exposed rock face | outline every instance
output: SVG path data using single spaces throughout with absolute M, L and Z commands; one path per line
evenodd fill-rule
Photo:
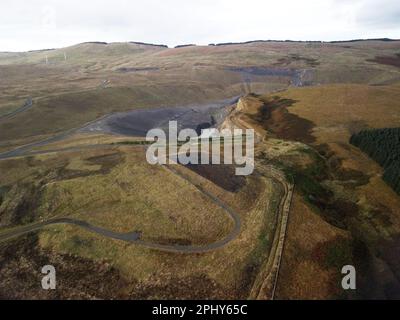
M 238 129 L 254 129 L 256 142 L 260 141 L 265 137 L 266 131 L 261 127 L 257 123 L 253 118 L 260 112 L 263 102 L 257 98 L 252 95 L 248 95 L 239 99 L 239 100 L 236 104 L 232 106 L 232 110 L 223 123 L 221 124 L 220 129 L 231 129 L 229 130 Z

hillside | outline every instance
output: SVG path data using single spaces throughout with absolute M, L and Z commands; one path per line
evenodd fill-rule
M 395 252 L 398 245 L 398 234 L 400 230 L 400 198 L 382 179 L 383 170 L 374 161 L 350 144 L 351 135 L 363 129 L 383 128 L 387 126 L 398 126 L 400 119 L 399 89 L 398 85 L 388 86 L 344 85 L 327 85 L 316 87 L 298 88 L 272 94 L 252 96 L 246 99 L 260 112 L 252 111 L 251 121 L 255 122 L 257 127 L 265 128 L 267 137 L 263 151 L 264 157 L 294 178 L 296 189 L 289 222 L 287 244 L 283 260 L 281 279 L 277 294 L 281 298 L 315 298 L 342 297 L 337 285 L 340 276 L 338 266 L 345 261 L 359 265 L 359 282 L 364 290 L 358 290 L 357 298 L 398 297 L 399 289 L 399 262 Z M 320 281 L 312 281 L 316 272 L 321 275 Z M 396 157 L 392 147 L 389 157 Z
M 374 150 L 371 158 L 351 143 L 364 132 L 387 132 L 385 128 L 400 126 L 400 41 L 362 40 L 342 42 L 255 41 L 204 46 L 183 45 L 175 48 L 143 43 L 84 43 L 66 48 L 19 53 L 0 53 L 0 267 L 0 297 L 23 299 L 153 299 L 309 299 L 400 298 L 399 242 L 400 224 L 400 197 L 387 185 L 384 170 L 378 163 L 396 156 L 392 147 L 370 137 L 367 143 L 357 143 L 363 150 L 385 146 L 385 159 L 380 159 Z M 193 128 L 216 125 L 220 128 L 253 128 L 256 133 L 254 174 L 244 177 L 235 175 L 234 165 L 174 165 L 152 166 L 145 160 L 147 145 L 142 135 L 155 126 L 164 128 L 171 119 Z M 60 271 L 60 291 L 46 292 L 36 285 L 42 261 L 52 261 Z M 345 293 L 340 286 L 341 267 L 346 264 L 357 265 L 359 291 Z
M 29 96 L 33 99 L 33 108 L 17 117 L 0 120 L 0 143 L 6 148 L 29 142 L 43 135 L 73 128 L 111 112 L 124 111 L 136 108 L 172 105 L 182 105 L 230 98 L 251 92 L 262 93 L 285 89 L 289 86 L 305 86 L 329 83 L 389 84 L 400 80 L 400 69 L 377 62 L 371 62 L 378 56 L 395 56 L 400 49 L 400 41 L 365 41 L 345 43 L 255 42 L 240 44 L 212 46 L 191 46 L 170 49 L 160 46 L 131 43 L 86 43 L 62 49 L 21 53 L 0 54 L 0 63 L 0 114 L 6 114 L 20 107 Z

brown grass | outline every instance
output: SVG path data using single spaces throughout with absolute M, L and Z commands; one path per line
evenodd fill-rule
M 311 253 L 320 245 L 335 239 L 339 236 L 348 237 L 346 232 L 332 226 L 326 222 L 311 209 L 297 193 L 295 193 L 292 204 L 283 258 L 279 278 L 277 293 L 277 299 L 329 299 L 335 297 L 339 291 L 340 285 L 337 276 L 338 270 L 331 269 L 321 266 L 322 261 L 318 261 L 316 257 Z
M 368 61 L 386 65 L 393 66 L 400 68 L 400 55 L 399 53 L 394 56 L 377 56 L 373 59 L 367 60 Z
M 312 133 L 318 143 L 337 142 L 342 142 L 347 143 L 352 133 L 365 128 L 380 128 L 398 126 L 400 123 L 400 86 L 397 85 L 376 87 L 359 85 L 332 85 L 328 86 L 313 87 L 297 89 L 291 89 L 279 95 L 282 99 L 291 99 L 297 102 L 287 109 L 290 113 L 314 123 L 315 127 Z
M 351 134 L 365 128 L 396 127 L 400 125 L 400 89 L 398 85 L 376 87 L 356 85 L 333 85 L 309 88 L 293 89 L 277 94 L 282 99 L 289 99 L 297 101 L 285 110 L 300 118 L 300 121 L 311 121 L 314 125 L 311 133 L 316 141 L 310 143 L 321 152 L 327 165 L 323 185 L 331 191 L 334 198 L 329 206 L 317 209 L 312 207 L 306 209 L 317 213 L 321 210 L 328 214 L 339 214 L 354 241 L 358 241 L 368 248 L 373 256 L 379 256 L 381 251 L 389 251 L 400 232 L 399 213 L 399 198 L 381 179 L 382 169 L 372 160 L 348 142 Z M 295 263 L 304 263 L 309 252 L 300 250 L 308 241 L 308 235 L 316 236 L 311 225 L 307 226 L 302 222 L 306 229 L 293 231 L 302 236 L 292 240 L 294 245 L 288 245 L 286 263 L 291 266 L 286 268 L 286 276 L 283 281 L 289 288 L 297 282 L 303 284 L 291 291 L 282 287 L 282 297 L 328 297 L 326 283 L 321 285 L 321 291 L 314 294 L 308 290 L 309 285 L 302 282 L 302 279 L 310 279 L 315 266 L 310 266 L 301 270 L 296 269 Z M 364 297 L 380 297 L 389 278 L 391 287 L 396 287 L 397 280 L 388 274 L 395 271 L 395 255 L 387 254 L 388 260 L 384 257 L 378 261 L 364 255 L 357 263 L 362 272 Z M 292 216 L 299 215 L 298 211 L 305 211 L 295 204 L 292 211 Z M 395 297 L 397 293 L 386 291 L 383 297 Z M 298 131 L 298 137 L 304 142 L 311 142 L 302 137 L 302 132 Z M 370 270 L 385 269 L 385 275 Z M 368 279 L 375 285 L 374 289 L 369 287 Z M 327 235 L 329 231 L 321 227 L 322 233 Z M 331 272 L 326 267 L 320 266 L 326 272 Z M 310 217 L 304 218 L 305 221 L 313 221 Z M 330 290 L 331 294 L 335 295 L 335 290 Z M 289 239 L 293 236 L 289 233 Z
M 143 239 L 165 243 L 195 244 L 210 243 L 226 235 L 232 227 L 232 223 L 225 212 L 201 194 L 194 186 L 160 167 L 148 165 L 144 158 L 144 149 L 136 146 L 115 146 L 107 149 L 61 152 L 27 158 L 12 159 L 0 162 L 2 172 L 7 172 L 2 182 L 9 185 L 21 179 L 40 182 L 41 195 L 36 206 L 37 217 L 69 216 L 88 221 L 93 224 L 121 232 L 138 230 L 143 232 Z M 109 268 L 116 270 L 125 283 L 124 290 L 116 287 L 115 297 L 148 298 L 246 298 L 259 266 L 269 251 L 269 238 L 274 232 L 276 213 L 280 190 L 271 180 L 252 176 L 235 192 L 231 192 L 188 169 L 178 166 L 176 170 L 182 170 L 209 191 L 240 213 L 242 220 L 242 231 L 237 239 L 222 249 L 205 254 L 184 255 L 160 252 L 105 238 L 73 226 L 62 225 L 49 227 L 38 233 L 39 248 L 52 254 L 66 255 L 89 262 L 93 261 L 95 267 L 97 263 L 110 262 Z M 94 278 L 101 282 L 106 281 L 101 272 Z M 64 176 L 57 173 L 60 168 L 67 170 Z M 27 296 L 33 297 L 36 293 L 27 290 Z M 24 255 L 24 259 L 31 260 L 34 256 Z M 196 288 L 187 289 L 188 282 Z M 78 140 L 78 144 L 85 142 L 83 138 Z M 16 257 L 12 263 L 19 263 Z M 30 271 L 21 269 L 22 273 Z M 11 272 L 10 277 L 17 276 Z

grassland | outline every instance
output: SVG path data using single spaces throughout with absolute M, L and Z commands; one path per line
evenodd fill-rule
M 213 242 L 225 236 L 232 227 L 232 222 L 222 210 L 199 192 L 194 186 L 160 167 L 153 167 L 147 164 L 143 147 L 134 145 L 110 145 L 109 149 L 103 149 L 60 152 L 0 161 L 1 170 L 4 174 L 1 185 L 12 186 L 2 200 L 0 209 L 3 229 L 53 217 L 74 217 L 117 232 L 141 231 L 143 240 L 164 244 L 192 244 L 199 245 Z M 35 234 L 36 241 L 29 244 L 30 250 L 21 256 L 28 261 L 27 274 L 35 267 L 37 250 L 50 257 L 58 257 L 54 264 L 70 256 L 91 266 L 88 270 L 107 264 L 106 269 L 125 284 L 123 288 L 115 286 L 112 297 L 139 298 L 221 298 L 246 297 L 259 268 L 268 255 L 270 239 L 274 233 L 278 201 L 281 196 L 278 186 L 267 178 L 251 178 L 235 192 L 228 191 L 191 170 L 178 166 L 177 170 L 182 170 L 205 189 L 216 195 L 240 214 L 242 221 L 242 230 L 238 238 L 224 248 L 211 253 L 192 255 L 165 253 L 108 239 L 88 232 L 73 226 L 59 226 L 49 227 Z M 1 262 L 9 278 L 2 278 L 2 288 L 6 291 L 8 281 L 15 276 L 8 268 L 22 257 L 7 258 L 3 255 Z M 63 297 L 80 297 L 66 285 Z M 1 244 L 2 250 L 7 250 L 14 243 Z M 82 138 L 76 140 L 77 144 L 88 141 Z M 99 297 L 107 297 L 106 293 L 99 291 Z M 30 292 L 30 298 L 41 293 Z M 28 240 L 21 239 L 23 248 Z M 187 290 L 188 282 L 192 285 L 193 289 Z M 23 215 L 28 209 L 31 215 Z M 83 289 L 79 294 L 89 293 Z M 20 211 L 21 217 L 14 214 Z
M 322 44 L 271 42 L 257 42 L 240 45 L 200 46 L 167 49 L 163 47 L 130 43 L 103 44 L 99 43 L 87 43 L 57 50 L 0 54 L 0 69 L 3 76 L 0 80 L 0 114 L 19 107 L 26 97 L 33 97 L 34 108 L 16 117 L 0 122 L 0 143 L 8 148 L 37 139 L 46 134 L 51 134 L 79 126 L 113 111 L 124 111 L 136 108 L 172 105 L 182 105 L 216 100 L 252 92 L 261 93 L 284 89 L 293 82 L 292 77 L 258 73 L 232 72 L 230 68 L 237 67 L 266 68 L 270 70 L 290 70 L 307 71 L 307 76 L 300 82 L 304 84 L 345 83 L 355 83 L 372 84 L 394 82 L 400 80 L 400 70 L 378 62 L 370 62 L 378 55 L 395 56 L 399 49 L 399 42 L 370 41 L 363 43 L 328 43 Z M 45 64 L 47 55 L 49 63 Z M 68 56 L 65 62 L 64 53 Z
M 277 298 L 353 298 L 340 290 L 339 269 L 342 263 L 356 264 L 360 271 L 358 298 L 397 297 L 400 273 L 397 251 L 400 227 L 400 199 L 381 179 L 382 169 L 348 142 L 350 135 L 362 129 L 400 126 L 400 70 L 395 62 L 400 49 L 400 42 L 362 41 L 341 43 L 257 42 L 242 44 L 174 48 L 128 43 L 105 44 L 89 43 L 61 49 L 24 53 L 0 53 L 0 116 L 18 109 L 28 97 L 33 97 L 33 107 L 11 118 L 0 118 L 0 152 L 65 132 L 110 113 L 135 109 L 203 103 L 251 93 L 242 99 L 222 126 L 228 127 L 255 128 L 257 135 L 256 162 L 258 166 L 273 165 L 280 168 L 297 181 L 277 290 Z M 0 244 L 0 298 L 247 298 L 262 266 L 268 258 L 277 220 L 277 209 L 282 193 L 280 186 L 266 176 L 256 174 L 239 181 L 226 169 L 177 167 L 177 171 L 190 177 L 190 183 L 162 167 L 149 166 L 137 138 L 75 132 L 45 146 L 36 146 L 35 151 L 50 149 L 52 153 L 24 156 L 0 161 L 0 231 L 55 217 L 72 217 L 120 232 L 139 231 L 145 240 L 165 244 L 205 244 L 221 239 L 231 230 L 233 223 L 220 207 L 205 197 L 193 184 L 199 185 L 235 210 L 241 217 L 242 227 L 239 237 L 221 249 L 209 253 L 189 255 L 161 252 L 102 237 L 74 226 L 52 226 L 25 237 Z M 41 265 L 53 263 L 59 271 L 60 291 L 45 293 L 35 287 Z M 16 278 L 27 280 L 16 286 Z
M 397 279 L 398 271 L 396 259 L 388 253 L 398 243 L 400 198 L 382 181 L 382 169 L 359 150 L 350 144 L 349 140 L 352 133 L 365 128 L 378 128 L 399 125 L 400 106 L 398 101 L 399 85 L 383 86 L 349 85 L 332 85 L 294 89 L 265 96 L 252 96 L 245 100 L 260 112 L 249 113 L 245 116 L 258 123 L 257 127 L 265 130 L 267 136 L 260 151 L 268 161 L 281 168 L 296 181 L 296 192 L 291 213 L 286 250 L 283 260 L 281 278 L 277 293 L 280 298 L 343 298 L 343 292 L 340 288 L 340 270 L 337 264 L 346 262 L 358 266 L 360 288 L 357 298 L 396 297 L 399 286 Z

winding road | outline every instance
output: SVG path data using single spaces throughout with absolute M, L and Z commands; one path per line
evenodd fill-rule
M 165 169 L 191 184 L 200 192 L 225 211 L 234 222 L 234 226 L 228 235 L 222 239 L 212 243 L 199 246 L 193 245 L 166 245 L 145 241 L 140 239 L 141 233 L 137 231 L 126 233 L 120 233 L 93 225 L 85 221 L 71 218 L 56 218 L 15 228 L 12 230 L 0 233 L 0 242 L 4 242 L 12 239 L 41 229 L 51 225 L 64 224 L 74 225 L 108 238 L 116 240 L 119 240 L 149 248 L 167 252 L 180 253 L 203 253 L 215 250 L 223 247 L 233 240 L 237 238 L 240 233 L 241 227 L 241 220 L 239 214 L 218 198 L 194 182 L 186 175 L 179 172 L 170 166 L 163 166 Z M 280 211 L 282 217 L 284 217 L 284 208 L 285 202 L 289 200 L 288 186 L 283 184 L 282 179 L 278 179 L 276 173 L 269 176 L 284 186 L 285 194 L 281 201 Z M 279 252 L 279 247 L 275 249 Z
M 148 248 L 162 251 L 178 253 L 202 253 L 212 251 L 223 247 L 239 236 L 241 228 L 241 222 L 240 215 L 218 198 L 197 184 L 193 182 L 189 176 L 179 172 L 170 166 L 164 166 L 162 167 L 174 174 L 181 179 L 183 179 L 191 184 L 200 192 L 223 210 L 233 220 L 234 225 L 230 233 L 222 239 L 215 242 L 203 245 L 181 245 L 175 244 L 169 245 L 150 242 L 141 239 L 141 233 L 137 231 L 126 233 L 120 233 L 92 225 L 87 222 L 71 218 L 56 218 L 19 227 L 0 233 L 0 242 L 4 242 L 9 240 L 29 233 L 34 232 L 51 225 L 64 224 L 74 225 L 108 238 L 123 241 Z M 72 129 L 65 132 L 43 140 L 29 144 L 7 152 L 0 153 L 0 160 L 23 156 L 56 152 L 75 151 L 93 148 L 115 147 L 115 145 L 108 144 L 79 146 L 60 149 L 42 150 L 32 151 L 32 148 L 37 147 L 44 146 L 57 141 L 63 140 L 79 129 Z M 281 183 L 282 179 L 276 179 L 275 174 L 269 174 L 270 178 L 274 179 Z M 288 197 L 287 192 L 282 201 Z M 287 186 L 284 186 L 284 190 L 288 190 Z M 281 216 L 284 216 L 282 211 Z M 90 123 L 84 126 L 88 126 Z
M 16 115 L 29 109 L 33 106 L 33 101 L 31 97 L 29 97 L 22 106 L 16 109 L 15 110 L 0 116 L 0 120 L 8 119 L 13 117 Z
M 140 239 L 141 233 L 136 231 L 128 233 L 119 233 L 106 229 L 92 225 L 84 221 L 71 218 L 57 218 L 31 224 L 16 228 L 10 231 L 0 233 L 0 242 L 4 242 L 16 237 L 32 232 L 37 231 L 49 225 L 66 224 L 75 225 L 87 230 L 112 239 L 120 240 L 142 246 L 148 248 L 169 252 L 180 253 L 202 253 L 215 250 L 224 246 L 233 240 L 239 235 L 241 227 L 240 215 L 219 199 L 195 183 L 187 176 L 168 166 L 163 166 L 165 169 L 193 185 L 195 188 L 225 211 L 234 222 L 234 226 L 230 233 L 224 238 L 218 241 L 208 244 L 199 246 L 191 245 L 167 245 L 148 242 Z

